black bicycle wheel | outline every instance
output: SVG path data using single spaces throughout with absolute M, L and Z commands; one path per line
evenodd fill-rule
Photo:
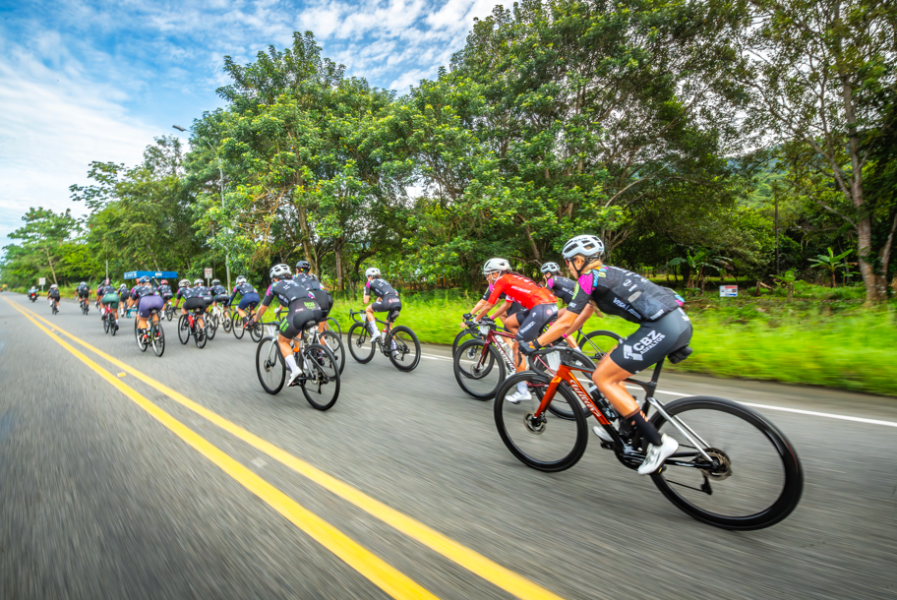
M 213 340 L 217 331 L 219 323 L 218 317 L 215 313 L 210 313 L 205 316 L 206 322 L 206 333 L 209 340 Z
M 529 370 L 513 375 L 503 382 L 495 396 L 494 415 L 496 426 L 503 441 L 512 454 L 528 466 L 541 471 L 552 472 L 565 470 L 576 464 L 585 452 L 588 440 L 588 429 L 583 411 L 572 411 L 573 407 L 578 406 L 578 401 L 567 383 L 561 382 L 557 387 L 553 403 L 567 401 L 569 409 L 577 416 L 572 420 L 560 419 L 547 410 L 537 419 L 532 415 L 539 405 L 541 394 L 532 393 L 539 388 L 546 390 L 552 378 Z M 507 394 L 516 392 L 518 382 L 525 382 L 532 395 L 532 400 L 523 400 L 517 404 L 506 401 Z
M 681 447 L 652 478 L 664 496 L 679 508 L 699 521 L 725 529 L 752 530 L 768 527 L 786 518 L 796 507 L 802 494 L 803 482 L 802 467 L 794 449 L 782 432 L 755 411 L 732 401 L 710 397 L 688 397 L 675 400 L 663 406 L 665 412 L 685 424 L 704 451 L 715 463 L 712 467 L 695 445 L 658 411 L 650 420 L 662 433 L 677 438 Z
M 204 348 L 206 344 L 208 339 L 207 332 L 207 327 L 204 323 L 201 327 L 198 318 L 194 321 L 194 328 L 192 333 L 194 338 L 195 343 L 198 348 Z
M 179 340 L 182 344 L 186 345 L 190 338 L 191 333 L 190 328 L 188 315 L 181 315 L 178 321 L 178 336 Z
M 419 365 L 420 361 L 421 352 L 419 340 L 412 330 L 405 326 L 393 327 L 385 343 L 386 353 L 394 366 L 401 371 L 405 372 L 409 372 L 413 370 Z
M 277 343 L 277 336 L 267 336 L 257 345 L 256 360 L 257 375 L 262 386 L 266 392 L 273 395 L 280 392 L 284 384 L 286 376 L 286 366 Z
M 250 336 L 253 341 L 258 342 L 262 339 L 264 332 L 264 325 L 260 322 L 256 322 L 254 326 L 249 329 Z
M 465 341 L 453 355 L 453 369 L 455 377 L 461 389 L 474 398 L 481 400 L 488 400 L 494 397 L 500 385 L 506 376 L 506 363 L 492 343 L 487 345 L 485 340 L 477 338 Z
M 242 319 L 239 314 L 235 312 L 232 318 L 232 323 L 231 328 L 233 333 L 237 339 L 242 339 L 245 332 Z
M 455 337 L 453 341 L 452 348 L 452 355 L 454 356 L 461 344 L 466 341 L 473 338 L 478 337 L 482 337 L 477 334 L 473 333 L 470 329 L 465 328 L 458 333 Z
M 347 345 L 350 353 L 355 360 L 360 363 L 365 364 L 371 361 L 375 352 L 375 346 L 370 340 L 370 331 L 361 323 L 355 323 L 350 328 L 347 337 Z
M 174 310 L 172 306 L 168 305 L 165 308 L 165 316 L 169 322 L 172 320 L 174 314 Z
M 316 409 L 324 411 L 330 409 L 338 399 L 340 388 L 340 377 L 338 365 L 336 359 L 327 347 L 317 344 L 306 345 L 303 352 L 305 376 L 301 385 L 303 393 L 311 406 Z
M 111 315 L 107 318 L 112 321 L 111 322 L 110 328 L 111 334 L 114 338 L 119 328 L 118 322 L 114 315 Z
M 326 346 L 332 353 L 336 359 L 339 366 L 339 371 L 341 375 L 344 369 L 346 360 L 345 349 L 340 337 L 334 332 L 330 330 L 325 330 L 321 336 L 322 344 Z
M 333 317 L 328 317 L 327 319 L 328 327 L 335 332 L 338 336 L 342 335 L 341 327 L 338 321 Z
M 137 344 L 141 351 L 145 352 L 149 344 L 149 341 L 144 342 L 141 334 L 137 324 L 139 321 L 135 318 L 135 325 L 134 329 L 135 333 L 135 337 Z
M 622 342 L 623 337 L 611 331 L 603 330 L 597 330 L 578 337 L 577 341 L 583 353 L 596 363 L 600 361 L 603 356 L 615 348 L 618 344 Z
M 155 354 L 160 357 L 163 355 L 165 348 L 164 332 L 160 323 L 153 323 L 150 329 L 150 341 L 153 347 Z
M 225 333 L 230 333 L 232 328 L 232 315 L 229 310 L 225 310 L 222 315 L 221 326 Z
M 110 321 L 111 321 L 111 317 L 107 315 L 103 320 L 103 322 L 104 332 L 108 334 L 110 330 L 111 326 Z

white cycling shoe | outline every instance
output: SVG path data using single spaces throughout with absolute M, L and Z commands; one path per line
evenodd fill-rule
M 661 446 L 649 445 L 646 457 L 642 464 L 638 469 L 639 475 L 647 475 L 655 472 L 663 465 L 664 461 L 678 450 L 679 444 L 677 440 L 664 434 L 661 436 L 662 442 Z
M 604 443 L 613 444 L 614 440 L 604 427 L 600 425 L 597 425 L 592 428 L 593 433 Z
M 293 372 L 291 373 L 290 378 L 288 383 L 288 387 L 292 385 L 303 373 L 302 369 L 298 368 Z
M 505 396 L 505 400 L 513 404 L 518 404 L 523 401 L 532 400 L 532 394 L 528 391 L 522 393 L 519 391 L 513 392 L 513 394 Z

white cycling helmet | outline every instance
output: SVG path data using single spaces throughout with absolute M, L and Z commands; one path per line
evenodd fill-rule
M 585 257 L 600 256 L 604 254 L 604 244 L 597 236 L 591 235 L 579 235 L 569 240 L 565 245 L 562 252 L 564 259 L 568 260 L 575 256 L 580 255 Z
M 560 267 L 557 263 L 553 262 L 547 262 L 541 266 L 540 272 L 544 274 L 545 273 L 556 273 L 561 271 Z
M 246 283 L 247 280 L 246 280 L 245 276 L 241 276 L 238 276 L 235 282 L 238 285 L 242 283 Z
M 80 282 L 79 286 L 85 286 L 86 284 L 87 283 L 83 281 L 81 282 Z
M 271 279 L 286 279 L 292 277 L 292 272 L 290 267 L 286 264 L 281 263 L 275 265 L 271 268 L 269 272 Z
M 189 280 L 183 279 L 179 281 L 179 287 L 182 288 L 189 287 L 190 283 Z
M 367 277 L 376 277 L 380 276 L 380 270 L 375 267 L 371 267 L 366 270 L 365 275 Z
M 53 283 L 55 284 L 51 284 L 50 288 L 53 289 L 54 289 L 58 288 L 57 284 Z
M 202 286 L 203 284 L 203 280 L 201 279 L 197 279 L 193 281 L 193 286 Z
M 483 268 L 483 274 L 487 275 L 493 272 L 499 272 L 510 271 L 511 269 L 510 263 L 506 259 L 498 258 L 493 258 L 486 262 Z

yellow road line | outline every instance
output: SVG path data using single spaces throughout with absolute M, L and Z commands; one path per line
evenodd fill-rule
M 99 356 L 115 365 L 247 443 L 380 520 L 489 582 L 523 600 L 562 600 L 560 597 L 533 582 L 453 540 L 418 521 L 392 508 L 357 489 L 322 471 L 269 442 L 255 435 L 128 365 L 59 328 L 62 333 Z
M 437 597 L 318 516 L 303 507 L 272 485 L 134 390 L 78 350 L 46 328 L 19 306 L 7 300 L 28 319 L 77 358 L 188 444 L 311 537 L 392 597 L 399 599 L 436 599 Z

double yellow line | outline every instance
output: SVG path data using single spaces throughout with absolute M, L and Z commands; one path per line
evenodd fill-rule
M 8 299 L 8 303 L 72 354 L 230 476 L 358 572 L 391 596 L 398 599 L 436 598 L 433 594 L 316 515 L 305 508 L 127 385 L 39 322 L 44 323 L 101 358 L 115 365 L 134 377 L 329 491 L 434 551 L 511 594 L 525 600 L 560 600 L 559 596 L 430 528 L 422 523 L 384 504 L 255 435 L 128 365 L 105 353 Z

